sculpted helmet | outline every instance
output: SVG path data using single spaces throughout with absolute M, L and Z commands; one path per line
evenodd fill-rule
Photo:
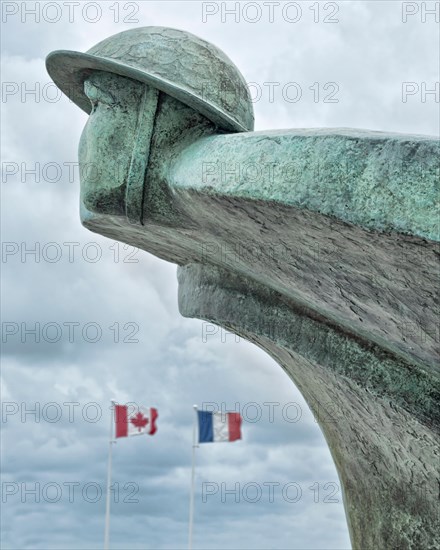
M 46 66 L 49 74 L 57 86 L 75 103 L 88 114 L 91 110 L 91 105 L 83 89 L 84 81 L 94 70 L 105 71 L 134 79 L 156 88 L 189 106 L 213 122 L 221 129 L 233 132 L 252 131 L 254 127 L 254 118 L 252 104 L 246 82 L 237 68 L 223 52 L 213 45 L 188 32 L 170 28 L 149 26 L 133 29 L 116 34 L 100 42 L 85 53 L 73 51 L 58 50 L 49 54 L 46 60 Z

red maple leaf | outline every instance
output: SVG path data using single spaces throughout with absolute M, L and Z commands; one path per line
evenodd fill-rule
M 148 424 L 148 419 L 140 412 L 138 412 L 136 416 L 130 419 L 131 423 L 138 428 L 139 432 Z

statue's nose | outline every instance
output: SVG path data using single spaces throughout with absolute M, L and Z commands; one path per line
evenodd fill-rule
M 127 220 L 132 223 L 142 223 L 142 202 L 143 190 L 159 96 L 160 92 L 154 88 L 120 76 L 100 71 L 91 74 L 84 84 L 85 91 L 93 106 L 92 111 L 80 139 L 79 156 L 81 183 L 81 199 L 86 209 L 91 212 L 109 215 L 126 215 Z

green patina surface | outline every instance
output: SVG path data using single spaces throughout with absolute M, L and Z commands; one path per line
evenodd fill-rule
M 239 197 L 271 201 L 319 212 L 365 228 L 387 232 L 396 231 L 439 241 L 439 206 L 440 150 L 438 140 L 425 136 L 409 136 L 351 129 L 296 129 L 284 131 L 246 133 L 208 137 L 187 147 L 178 157 L 171 173 L 170 183 L 178 186 Z
M 239 71 L 217 48 L 187 33 L 173 29 L 146 27 L 112 36 L 85 53 L 56 52 L 48 57 L 47 68 L 57 84 L 90 116 L 80 141 L 81 219 L 87 228 L 146 250 L 179 265 L 179 306 L 184 315 L 207 319 L 237 332 L 269 352 L 293 379 L 310 405 L 332 403 L 341 413 L 336 423 L 320 422 L 340 475 L 353 547 L 360 550 L 439 548 L 438 518 L 439 412 L 438 252 L 439 144 L 435 138 L 346 129 L 321 129 L 251 132 L 253 125 L 252 106 Z M 278 245 L 287 252 L 279 256 L 273 252 Z M 402 329 L 408 323 L 417 329 Z

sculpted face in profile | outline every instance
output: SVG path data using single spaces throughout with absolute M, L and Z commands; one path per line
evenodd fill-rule
M 152 209 L 164 213 L 170 209 L 165 196 L 170 193 L 162 179 L 168 169 L 164 166 L 170 159 L 167 148 L 177 149 L 177 142 L 185 141 L 185 146 L 204 134 L 248 131 L 253 129 L 253 110 L 246 82 L 234 64 L 215 46 L 187 32 L 161 27 L 142 27 L 114 35 L 92 47 L 87 53 L 62 51 L 51 52 L 46 61 L 47 69 L 55 83 L 82 109 L 90 115 L 82 136 L 79 151 L 81 174 L 81 196 L 84 216 L 87 211 L 107 215 L 125 215 L 129 223 L 143 223 L 144 184 L 151 183 L 150 197 Z M 225 84 L 233 93 L 224 93 Z
M 149 85 L 126 77 L 101 71 L 95 71 L 84 81 L 84 92 L 91 104 L 91 110 L 79 142 L 79 160 L 81 179 L 81 202 L 87 209 L 107 214 L 128 215 L 126 202 L 130 202 L 130 195 L 136 195 L 137 204 L 133 205 L 133 222 L 139 221 L 142 217 L 144 194 L 143 190 L 148 178 L 157 177 L 157 168 L 160 163 L 163 176 L 166 169 L 165 159 L 170 159 L 173 154 L 166 154 L 166 148 L 176 151 L 202 135 L 215 133 L 216 126 L 206 118 L 181 102 Z
M 131 245 L 179 265 L 179 309 L 183 315 L 211 321 L 258 344 L 281 364 L 313 408 L 326 402 L 342 412 L 336 423 L 325 415 L 319 420 L 337 465 L 344 494 L 353 548 L 440 548 L 438 528 L 438 492 L 430 481 L 438 476 L 438 401 L 438 342 L 428 330 L 438 325 L 438 311 L 430 305 L 438 287 L 438 141 L 432 138 L 344 128 L 301 129 L 253 132 L 253 109 L 245 80 L 235 66 L 217 47 L 189 33 L 161 27 L 143 27 L 111 36 L 84 53 L 60 51 L 48 55 L 47 66 L 51 78 L 89 117 L 80 141 L 82 223 L 90 230 Z M 418 326 L 418 331 L 401 332 L 403 326 Z M 417 494 L 416 487 L 427 487 L 426 495 Z M 423 250 L 423 262 L 415 260 Z
M 148 86 L 131 79 L 108 73 L 96 71 L 84 83 L 84 91 L 91 103 L 92 109 L 81 136 L 79 147 L 79 161 L 81 177 L 81 187 L 85 206 L 97 206 L 115 214 L 123 214 L 122 207 L 138 131 L 139 112 L 144 94 L 153 104 L 155 99 L 153 94 L 148 98 Z

